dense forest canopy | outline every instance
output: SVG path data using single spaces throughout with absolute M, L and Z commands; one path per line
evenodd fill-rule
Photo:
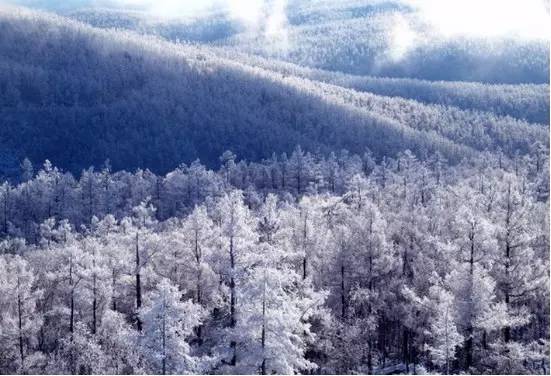
M 181 4 L 164 0 L 131 2 L 18 0 L 9 1 L 53 11 L 57 14 L 0 4 L 0 374 L 549 374 L 550 299 L 549 266 L 549 44 L 537 38 L 447 36 L 431 27 L 407 0 L 254 0 L 270 12 L 266 25 L 254 27 L 226 10 L 205 8 L 192 17 L 154 17 L 148 7 Z M 237 4 L 224 0 L 208 0 L 205 4 Z
M 238 161 L 232 152 L 223 153 L 219 170 L 212 172 L 196 161 L 159 177 L 147 170 L 112 173 L 107 164 L 102 170 L 84 170 L 78 179 L 46 162 L 36 174 L 29 160 L 24 161 L 19 184 L 0 187 L 3 281 L 2 355 L 0 364 L 3 372 L 114 373 L 345 373 L 402 372 L 549 373 L 549 157 L 543 147 L 533 157 L 510 159 L 492 154 L 451 168 L 441 156 L 423 162 L 408 151 L 377 165 L 369 151 L 361 156 L 343 152 L 324 158 L 297 149 L 289 156 L 275 156 L 258 164 Z

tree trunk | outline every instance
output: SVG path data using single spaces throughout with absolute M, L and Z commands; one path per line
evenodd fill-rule
M 261 373 L 262 375 L 266 375 L 266 360 L 265 356 L 266 334 L 266 282 L 264 278 L 263 294 L 262 311 L 262 323 L 261 338 L 261 342 L 263 357 L 261 368 Z
M 162 327 L 162 374 L 166 376 L 166 310 L 165 305 L 163 300 L 163 306 Z
M 22 305 L 20 291 L 19 293 L 20 284 L 19 277 L 18 279 L 18 293 L 17 297 L 18 303 L 18 320 L 19 342 L 19 349 L 21 361 L 21 368 L 25 367 L 24 366 L 24 342 L 22 330 L 23 325 L 22 324 Z
M 111 296 L 112 302 L 112 310 L 115 311 L 117 310 L 116 293 L 115 294 L 116 282 L 116 275 L 115 268 L 112 268 L 112 298 Z
M 69 273 L 70 295 L 70 320 L 69 331 L 71 334 L 71 341 L 72 339 L 72 334 L 74 331 L 74 295 L 73 274 L 73 258 L 71 254 L 70 258 Z
M 236 325 L 235 310 L 236 299 L 235 292 L 235 281 L 234 277 L 235 269 L 235 263 L 234 246 L 233 237 L 230 237 L 230 265 L 231 269 L 230 288 L 230 326 L 233 330 Z M 230 364 L 235 367 L 236 363 L 236 342 L 231 340 L 230 346 L 233 354 L 231 360 Z
M 344 322 L 346 315 L 346 311 L 347 305 L 346 301 L 345 280 L 345 269 L 344 262 L 342 262 L 341 265 L 341 317 Z
M 403 331 L 403 350 L 402 348 L 403 361 L 406 367 L 406 372 L 410 373 L 409 372 L 409 344 L 409 332 L 408 328 L 404 328 Z
M 465 372 L 469 370 L 473 363 L 473 337 L 474 331 L 472 323 L 472 304 L 469 308 L 469 321 L 467 325 L 466 332 L 467 336 L 465 340 L 465 362 L 464 366 Z M 473 300 L 472 299 L 473 294 L 474 264 L 475 240 L 475 232 L 474 225 L 472 225 L 470 235 L 469 233 L 470 246 L 469 269 L 469 279 L 470 283 L 469 288 L 469 299 Z
M 71 334 L 74 332 L 74 289 L 71 290 L 70 303 L 70 326 L 69 330 Z
M 373 359 L 372 352 L 373 342 L 371 338 L 371 333 L 370 336 L 368 343 L 368 356 L 367 360 L 368 372 L 369 374 L 373 374 Z
M 510 252 L 510 245 L 508 240 L 506 246 L 506 258 L 505 265 L 506 283 L 504 295 L 505 295 L 505 302 L 507 307 L 509 308 L 510 302 L 510 290 L 509 286 Z M 505 326 L 503 332 L 504 336 L 504 340 L 507 344 L 511 339 L 511 326 Z
M 465 363 L 464 368 L 465 366 L 465 371 L 468 371 L 472 365 L 473 357 L 473 329 L 470 325 L 466 330 L 466 333 L 467 337 L 465 341 Z
M 386 345 L 387 336 L 389 331 L 386 318 L 383 316 L 379 318 L 378 333 L 378 346 L 379 350 L 381 353 L 382 360 L 381 361 L 383 369 L 386 365 L 387 352 Z
M 507 308 L 509 308 L 510 300 L 510 262 L 511 254 L 510 233 L 511 217 L 512 213 L 511 200 L 511 183 L 509 183 L 507 190 L 507 201 L 506 224 L 506 230 L 505 259 L 505 279 L 506 279 L 504 295 Z M 504 336 L 504 340 L 506 343 L 510 341 L 511 337 L 511 330 L 510 326 L 505 326 L 503 332 Z
M 97 327 L 97 285 L 96 287 L 97 282 L 97 278 L 95 270 L 96 262 L 95 257 L 95 253 L 94 251 L 93 266 L 94 270 L 92 280 L 92 285 L 93 283 L 92 289 L 93 294 L 92 313 L 93 317 L 92 326 L 92 334 L 96 335 Z
M 136 266 L 136 273 L 135 278 L 136 287 L 135 285 L 136 291 L 136 322 L 138 331 L 142 331 L 142 324 L 141 320 L 139 316 L 139 311 L 141 307 L 142 303 L 141 290 L 140 262 L 139 245 L 139 234 L 140 233 L 136 232 L 135 256 Z
M 97 329 L 97 301 L 96 282 L 96 276 L 94 273 L 93 280 L 93 315 L 92 332 L 95 336 Z
M 202 277 L 201 262 L 202 258 L 201 251 L 199 246 L 198 237 L 199 235 L 197 229 L 195 232 L 194 246 L 195 244 L 195 255 L 197 271 L 196 290 L 196 300 L 197 304 L 202 305 Z M 201 345 L 203 341 L 202 336 L 202 325 L 199 325 L 196 331 L 199 345 Z
M 448 375 L 450 374 L 449 369 L 449 342 L 448 323 L 448 307 L 446 307 L 445 326 L 445 343 L 446 363 L 446 374 Z

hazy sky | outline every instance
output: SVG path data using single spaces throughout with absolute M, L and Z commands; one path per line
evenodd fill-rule
M 505 35 L 514 35 L 530 39 L 548 39 L 550 34 L 549 0 L 396 0 L 412 6 L 417 9 L 419 16 L 437 29 L 442 35 L 452 37 L 459 35 L 491 37 Z M 275 27 L 282 27 L 286 21 L 286 13 L 289 0 L 0 0 L 0 2 L 9 2 L 34 7 L 58 11 L 94 7 L 107 7 L 142 10 L 158 17 L 181 17 L 197 15 L 209 9 L 224 9 L 234 18 L 254 27 L 260 24 L 275 23 Z M 415 38 L 409 32 L 407 25 L 398 25 L 398 38 L 407 43 L 408 39 Z M 368 0 L 365 2 L 374 2 L 383 0 Z M 316 0 L 306 0 L 311 2 Z

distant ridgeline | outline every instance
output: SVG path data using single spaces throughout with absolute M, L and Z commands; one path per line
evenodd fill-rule
M 229 149 L 247 160 L 258 161 L 275 153 L 291 152 L 299 143 L 305 150 L 325 155 L 343 149 L 360 155 L 368 148 L 379 162 L 384 156 L 392 157 L 408 149 L 421 159 L 439 152 L 452 165 L 486 151 L 511 157 L 531 154 L 535 144 L 548 144 L 549 85 L 492 85 L 384 79 L 352 76 L 300 68 L 291 64 L 275 63 L 219 48 L 179 45 L 127 32 L 97 29 L 62 18 L 24 10 L 0 9 L 0 176 L 15 178 L 20 162 L 26 157 L 36 164 L 48 159 L 56 165 L 75 174 L 90 166 L 99 166 L 108 158 L 114 170 L 146 168 L 158 173 L 166 173 L 182 163 L 199 159 L 211 168 L 217 167 L 218 155 Z
M 220 9 L 190 18 L 172 18 L 168 20 L 143 12 L 120 9 L 96 9 L 84 8 L 58 13 L 99 28 L 121 28 L 145 34 L 158 35 L 172 41 L 188 41 L 228 47 L 233 51 L 285 61 L 307 67 L 358 75 L 370 75 L 399 78 L 416 78 L 428 80 L 469 81 L 516 84 L 525 83 L 547 84 L 549 79 L 549 44 L 547 40 L 528 40 L 512 36 L 464 35 L 446 37 L 432 27 L 407 1 L 381 0 L 376 1 L 362 0 L 302 0 L 285 2 L 285 21 L 281 28 L 267 37 L 264 33 L 248 28 L 229 14 Z

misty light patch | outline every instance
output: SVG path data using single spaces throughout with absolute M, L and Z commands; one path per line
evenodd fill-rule
M 365 2 L 357 1 L 347 1 L 352 5 L 372 4 L 372 6 L 396 3 L 411 7 L 417 12 L 420 18 L 435 28 L 437 32 L 446 37 L 462 36 L 495 37 L 510 36 L 531 39 L 548 39 L 551 23 L 548 0 L 425 0 L 404 0 L 388 1 L 378 0 Z M 269 16 L 273 14 L 280 16 L 279 11 L 286 0 L 71 0 L 60 2 L 56 0 L 3 0 L 3 2 L 47 9 L 56 9 L 71 10 L 100 7 L 139 9 L 157 17 L 169 19 L 197 16 L 212 11 L 226 11 L 234 18 L 242 21 L 252 26 L 256 26 L 264 20 L 269 20 Z M 292 2 L 296 4 L 316 4 L 309 0 Z M 330 4 L 325 4 L 326 9 L 331 9 Z M 320 2 L 320 10 L 324 3 Z
M 411 4 L 418 12 L 421 18 L 434 27 L 436 31 L 445 37 L 470 36 L 483 38 L 502 37 L 515 37 L 527 39 L 549 39 L 551 30 L 551 19 L 549 13 L 549 1 L 545 0 L 412 0 L 404 0 L 406 4 Z
M 399 61 L 407 57 L 408 52 L 417 46 L 421 37 L 419 33 L 415 31 L 408 20 L 402 14 L 395 14 L 393 17 L 392 28 L 390 34 L 390 40 L 388 57 L 393 61 Z

